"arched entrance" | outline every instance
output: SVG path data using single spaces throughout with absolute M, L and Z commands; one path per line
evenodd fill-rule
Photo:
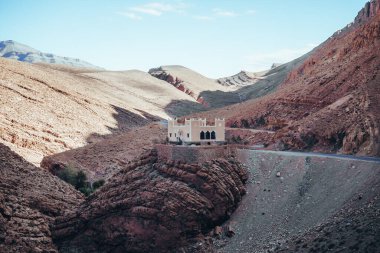
M 202 130 L 200 134 L 200 139 L 203 140 L 205 139 L 205 134 Z

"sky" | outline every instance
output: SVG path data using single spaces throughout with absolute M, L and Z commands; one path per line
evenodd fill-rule
M 78 58 L 110 70 L 123 70 L 136 69 L 147 71 L 151 68 L 167 65 L 183 65 L 209 77 L 215 78 L 233 75 L 242 70 L 254 72 L 270 68 L 272 63 L 284 63 L 299 57 L 327 39 L 335 32 L 353 21 L 357 13 L 365 4 L 367 0 L 194 0 L 190 1 L 182 0 L 123 1 L 115 0 L 0 0 L 0 40 L 14 40 L 44 52 Z

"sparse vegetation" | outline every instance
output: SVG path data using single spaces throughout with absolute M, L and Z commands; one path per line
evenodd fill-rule
M 255 120 L 256 126 L 262 126 L 266 124 L 266 120 L 265 120 L 264 116 L 261 116 Z
M 247 119 L 241 119 L 240 125 L 242 126 L 240 127 L 246 128 L 250 128 L 250 125 Z
M 56 172 L 56 176 L 68 183 L 72 185 L 86 196 L 88 196 L 91 194 L 103 185 L 104 185 L 105 181 L 103 179 L 96 181 L 95 182 L 91 184 L 91 182 L 87 181 L 87 177 L 85 173 L 81 170 L 78 171 L 71 167 L 72 166 L 67 166 L 62 169 Z

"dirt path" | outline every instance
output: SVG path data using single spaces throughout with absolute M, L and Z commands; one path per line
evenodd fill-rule
M 240 130 L 249 131 L 253 133 L 265 133 L 274 134 L 275 132 L 276 131 L 262 130 L 257 129 L 241 128 L 233 128 L 227 127 L 224 129 L 232 131 L 235 130 Z

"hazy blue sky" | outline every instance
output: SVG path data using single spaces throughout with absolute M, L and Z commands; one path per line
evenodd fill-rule
M 111 70 L 141 69 L 145 71 L 153 67 L 176 64 L 186 66 L 211 77 L 229 76 L 243 70 L 255 71 L 269 68 L 273 62 L 285 62 L 300 56 L 325 40 L 336 31 L 352 21 L 358 12 L 364 5 L 367 0 L 252 0 L 248 1 L 228 0 L 161 1 L 73 0 L 54 1 L 50 0 L 0 0 L 0 40 L 12 39 L 42 51 L 64 56 L 76 57 Z

